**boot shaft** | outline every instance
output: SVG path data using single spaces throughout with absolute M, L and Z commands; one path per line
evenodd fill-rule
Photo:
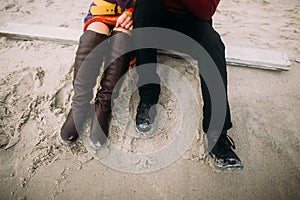
M 113 96 L 118 96 L 119 92 L 119 88 L 114 87 L 120 87 L 122 82 L 118 83 L 123 75 L 127 72 L 129 67 L 131 56 L 130 52 L 122 55 L 122 52 L 130 45 L 132 41 L 130 36 L 124 33 L 117 31 L 113 31 L 111 35 L 110 44 L 111 50 L 106 60 L 107 64 L 109 64 L 104 71 L 100 83 L 100 88 L 97 93 L 96 101 L 111 101 L 113 91 L 115 90 L 115 95 Z

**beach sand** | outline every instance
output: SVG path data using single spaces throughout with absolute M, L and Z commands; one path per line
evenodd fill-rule
M 13 199 L 164 199 L 300 199 L 300 89 L 300 49 L 299 45 L 300 31 L 300 1 L 292 0 L 283 2 L 278 0 L 234 0 L 221 2 L 214 17 L 214 26 L 220 34 L 226 45 L 255 48 L 283 52 L 287 54 L 292 64 L 289 71 L 275 71 L 233 66 L 228 66 L 228 91 L 232 114 L 233 127 L 229 132 L 237 147 L 236 151 L 245 165 L 244 170 L 233 172 L 217 172 L 211 165 L 210 159 L 201 159 L 202 152 L 201 107 L 201 100 L 197 70 L 191 63 L 166 56 L 159 56 L 160 62 L 180 72 L 178 77 L 163 68 L 159 71 L 166 85 L 162 90 L 159 113 L 161 120 L 153 138 L 140 138 L 136 136 L 132 121 L 138 100 L 137 94 L 133 89 L 137 78 L 133 68 L 126 77 L 114 110 L 110 136 L 111 141 L 124 155 L 141 154 L 158 151 L 162 152 L 179 137 L 176 131 L 180 130 L 187 135 L 185 151 L 175 155 L 167 152 L 162 157 L 171 160 L 165 164 L 148 156 L 133 160 L 126 157 L 116 156 L 114 160 L 125 165 L 123 167 L 102 163 L 102 153 L 94 154 L 89 149 L 86 141 L 89 123 L 82 137 L 76 144 L 69 147 L 63 146 L 59 140 L 59 131 L 71 106 L 72 91 L 72 66 L 77 46 L 63 43 L 44 41 L 21 41 L 0 37 L 0 200 Z M 0 25 L 10 22 L 81 29 L 83 18 L 90 3 L 77 0 L 70 2 L 54 0 L 30 0 L 24 1 L 8 0 L 0 6 Z M 183 91 L 175 87 L 175 94 L 170 90 L 180 80 L 187 80 L 196 93 L 195 98 L 198 102 L 183 103 L 177 95 Z M 189 113 L 189 118 L 183 118 L 183 111 Z

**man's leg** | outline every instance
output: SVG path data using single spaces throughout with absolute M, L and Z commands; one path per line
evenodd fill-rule
M 137 68 L 136 69 L 139 76 L 138 85 L 139 88 L 140 102 L 138 106 L 136 117 L 136 127 L 137 131 L 141 133 L 145 133 L 149 132 L 152 126 L 153 121 L 156 114 L 155 108 L 151 107 L 157 103 L 159 98 L 160 90 L 160 78 L 156 72 L 157 54 L 157 49 L 142 49 L 136 51 L 136 64 Z M 161 10 L 160 0 L 138 0 L 136 4 L 134 15 L 134 28 L 153 27 L 158 27 L 160 19 L 159 18 L 160 8 Z M 135 38 L 136 42 L 147 40 L 147 38 L 144 38 L 142 34 L 141 36 Z M 144 63 L 145 64 L 151 64 L 143 67 Z
M 199 27 L 199 30 L 202 30 L 202 34 L 195 34 L 194 39 L 200 43 L 208 53 L 211 57 L 215 63 L 221 76 L 223 82 L 226 95 L 226 113 L 223 128 L 220 137 L 215 139 L 213 135 L 207 135 L 209 144 L 213 144 L 214 146 L 211 150 L 210 154 L 214 159 L 214 164 L 216 168 L 223 170 L 238 169 L 242 169 L 243 166 L 239 158 L 232 149 L 236 149 L 233 140 L 227 135 L 227 131 L 232 127 L 230 112 L 227 93 L 227 69 L 225 57 L 225 47 L 221 39 L 219 34 L 213 29 L 210 23 L 204 22 L 199 21 L 196 26 Z M 212 108 L 211 99 L 209 93 L 208 87 L 201 75 L 201 84 L 202 94 L 204 102 L 203 111 L 204 118 L 203 119 L 203 130 L 208 134 L 208 128 L 210 124 L 212 112 Z M 199 65 L 201 65 L 201 61 L 198 61 Z
M 233 151 L 235 147 L 232 139 L 227 136 L 227 132 L 232 126 L 230 115 L 230 110 L 227 95 L 227 73 L 225 55 L 225 47 L 221 39 L 219 34 L 212 28 L 211 22 L 205 21 L 201 21 L 195 18 L 191 17 L 186 17 L 188 18 L 178 16 L 177 20 L 175 15 L 169 15 L 170 19 L 172 18 L 174 20 L 168 20 L 169 24 L 166 26 L 186 34 L 198 42 L 208 53 L 215 63 L 221 76 L 226 94 L 226 115 L 224 121 L 224 125 L 222 130 L 220 130 L 221 134 L 220 137 L 215 138 L 211 135 L 208 135 L 209 143 L 215 144 L 210 153 L 214 159 L 216 167 L 220 169 L 230 169 L 243 168 L 239 158 Z M 203 108 L 203 129 L 205 133 L 207 133 L 211 118 L 212 110 L 211 100 L 208 88 L 202 76 L 200 74 L 201 82 L 201 86 L 203 99 L 204 103 Z M 200 73 L 201 71 L 201 61 L 198 60 Z

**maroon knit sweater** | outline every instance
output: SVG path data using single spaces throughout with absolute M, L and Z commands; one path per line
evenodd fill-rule
M 186 14 L 190 13 L 202 20 L 210 20 L 213 15 L 215 12 L 220 0 L 163 0 L 166 9 L 171 12 L 179 14 Z

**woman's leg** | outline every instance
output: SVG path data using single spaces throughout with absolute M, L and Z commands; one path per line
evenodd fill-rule
M 90 137 L 93 147 L 97 149 L 98 148 L 105 143 L 108 136 L 109 129 L 109 125 L 111 118 L 111 114 L 112 98 L 117 97 L 118 96 L 119 88 L 114 88 L 120 79 L 127 71 L 129 67 L 131 55 L 129 53 L 121 55 L 123 50 L 131 44 L 131 37 L 127 34 L 121 32 L 128 32 L 124 29 L 120 28 L 114 30 L 113 29 L 110 39 L 110 55 L 108 55 L 108 60 L 112 59 L 112 61 L 106 69 L 105 69 L 101 78 L 100 87 L 97 92 L 95 100 L 95 114 L 92 120 L 92 123 Z M 113 97 L 112 96 L 113 90 L 115 92 Z M 118 87 L 122 84 L 118 83 Z
M 60 133 L 62 140 L 65 144 L 69 144 L 73 142 L 78 138 L 78 134 L 81 130 L 84 122 L 86 118 L 87 114 L 90 110 L 90 101 L 93 95 L 93 88 L 95 85 L 97 77 L 99 73 L 99 68 L 103 60 L 102 56 L 96 55 L 99 51 L 95 52 L 92 51 L 95 47 L 108 38 L 109 30 L 108 26 L 103 23 L 99 22 L 93 22 L 83 34 L 80 39 L 78 48 L 76 54 L 74 66 L 74 77 L 73 79 L 74 95 L 72 99 L 72 107 L 68 115 L 66 120 L 61 129 L 61 133 Z M 91 59 L 85 59 L 87 58 L 93 58 Z

